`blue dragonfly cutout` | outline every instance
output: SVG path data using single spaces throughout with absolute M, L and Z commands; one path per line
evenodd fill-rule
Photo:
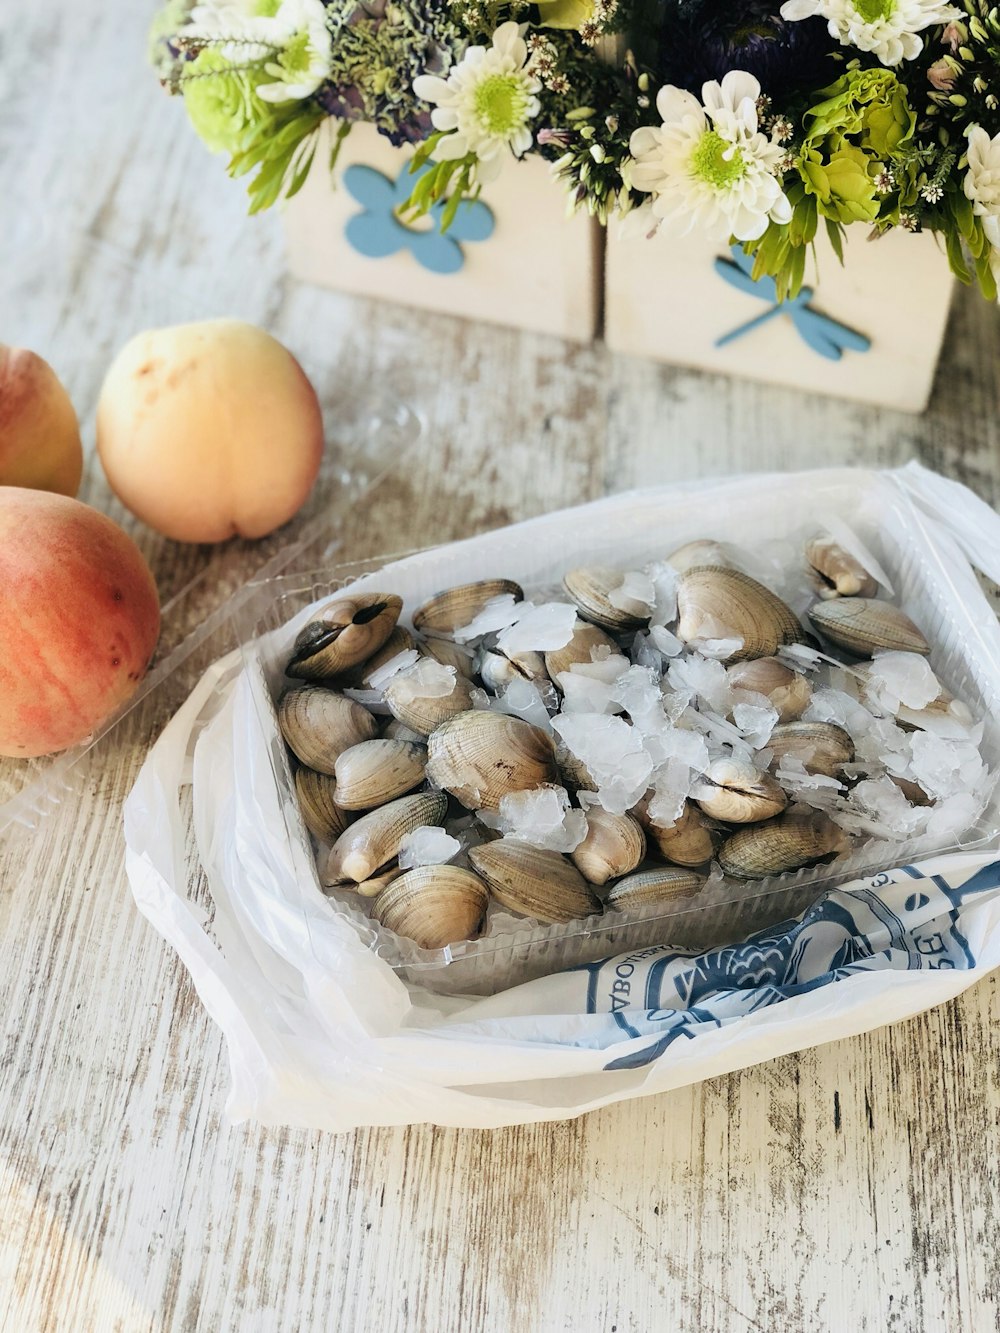
M 832 361 L 840 361 L 845 350 L 867 352 L 871 346 L 871 339 L 811 307 L 809 303 L 814 295 L 814 289 L 804 286 L 796 297 L 778 302 L 775 279 L 764 276 L 756 280 L 752 277 L 753 259 L 745 254 L 737 244 L 731 250 L 732 258 L 716 258 L 715 271 L 730 285 L 740 291 L 771 303 L 771 308 L 716 340 L 715 347 L 722 347 L 746 335 L 777 316 L 786 315 L 791 319 L 800 337 L 816 353 Z
M 439 229 L 446 202 L 442 199 L 428 210 L 432 227 L 421 229 L 410 226 L 400 219 L 397 211 L 408 199 L 421 172 L 411 173 L 405 164 L 394 181 L 377 169 L 363 165 L 352 165 L 343 173 L 344 186 L 364 210 L 349 218 L 345 228 L 346 241 L 361 255 L 375 259 L 386 258 L 408 249 L 422 267 L 434 273 L 445 275 L 458 272 L 466 261 L 461 243 L 485 241 L 494 232 L 495 222 L 492 211 L 481 201 L 463 201 L 446 234 Z

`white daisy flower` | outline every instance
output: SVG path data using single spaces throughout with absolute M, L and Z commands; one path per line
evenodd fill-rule
M 532 145 L 533 137 L 527 123 L 539 113 L 540 81 L 525 70 L 529 51 L 522 35 L 522 26 L 513 21 L 502 24 L 494 33 L 491 47 L 471 46 L 445 79 L 430 75 L 419 75 L 412 85 L 417 96 L 434 105 L 431 117 L 434 128 L 445 133 L 433 151 L 435 161 L 461 159 L 471 152 L 478 160 L 476 175 L 480 183 L 492 180 L 499 174 L 507 150 L 520 158 Z
M 987 131 L 980 126 L 971 126 L 968 130 L 968 169 L 964 184 L 964 192 L 973 205 L 973 212 L 983 219 L 983 228 L 988 240 L 995 249 L 1000 250 L 1000 132 L 991 139 Z
M 631 134 L 629 180 L 635 189 L 652 194 L 651 213 L 675 236 L 697 230 L 719 243 L 734 236 L 743 242 L 761 237 L 771 221 L 788 223 L 793 213 L 778 178 L 786 150 L 778 141 L 759 131 L 757 103 L 761 90 L 758 80 L 744 71 L 730 71 L 721 82 L 707 82 L 702 89 L 704 106 L 690 93 L 674 86 L 662 87 L 655 102 L 663 123 L 661 127 L 642 127 Z
M 787 22 L 817 17 L 825 18 L 830 33 L 844 45 L 852 45 L 863 51 L 874 53 L 882 64 L 891 67 L 918 57 L 924 43 L 917 34 L 928 27 L 964 17 L 963 11 L 943 0 L 786 0 L 779 13 Z
M 261 27 L 281 49 L 276 59 L 266 62 L 264 69 L 276 81 L 258 86 L 257 92 L 262 99 L 273 103 L 302 100 L 312 95 L 328 75 L 332 66 L 332 38 L 326 22 L 326 8 L 321 0 L 283 0 L 271 17 L 257 19 Z

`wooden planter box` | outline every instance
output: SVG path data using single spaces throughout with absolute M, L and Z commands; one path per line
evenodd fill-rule
M 483 191 L 482 204 L 459 216 L 446 237 L 433 236 L 429 219 L 411 229 L 392 219 L 394 203 L 405 200 L 415 179 L 407 174 L 411 151 L 396 149 L 369 124 L 355 125 L 342 146 L 333 189 L 327 167 L 329 143 L 321 145 L 307 183 L 284 212 L 290 269 L 294 276 L 338 290 L 586 342 L 598 335 L 604 237 L 601 229 L 588 217 L 566 218 L 564 192 L 551 180 L 549 164 L 535 157 L 507 164 L 500 178 Z
M 748 262 L 737 246 L 732 253 L 699 237 L 622 239 L 612 226 L 607 239 L 604 337 L 613 350 L 720 373 L 736 375 L 914 412 L 922 411 L 927 404 L 945 331 L 954 282 L 933 235 L 893 233 L 872 242 L 864 225 L 850 228 L 842 267 L 824 233 L 817 237 L 816 264 L 807 267 L 806 286 L 796 301 L 776 307 L 770 281 L 751 282 Z
M 284 213 L 290 268 L 295 277 L 347 292 L 584 342 L 600 336 L 603 286 L 603 339 L 615 351 L 915 412 L 927 404 L 946 325 L 954 281 L 933 236 L 895 233 L 872 242 L 864 225 L 850 228 L 843 267 L 822 232 L 800 298 L 777 308 L 770 282 L 753 283 L 743 254 L 695 237 L 622 239 L 615 224 L 605 233 L 587 216 L 566 217 L 564 194 L 539 158 L 508 164 L 475 205 L 464 206 L 446 236 L 430 218 L 408 227 L 395 211 L 411 191 L 410 149 L 395 149 L 367 123 L 354 126 L 342 148 L 333 186 L 326 165 L 329 143 L 320 146 L 311 176 Z

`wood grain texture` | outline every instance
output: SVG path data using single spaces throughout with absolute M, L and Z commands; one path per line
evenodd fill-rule
M 144 717 L 128 728 L 39 832 L 0 850 L 0 1328 L 7 1330 L 188 1330 L 581 1333 L 850 1330 L 982 1333 L 1000 1323 L 999 984 L 991 978 L 950 1004 L 900 1025 L 571 1122 L 480 1134 L 420 1127 L 332 1136 L 225 1124 L 226 1052 L 175 958 L 132 909 L 122 866 L 120 804 L 160 718 Z M 0 254 L 0 338 L 41 350 L 62 373 L 82 413 L 88 445 L 100 376 L 113 350 L 144 324 L 226 313 L 261 321 L 299 353 L 322 392 L 332 435 L 375 383 L 416 405 L 427 422 L 418 457 L 344 522 L 343 547 L 357 557 L 457 537 L 630 486 L 740 470 L 922 461 L 1000 500 L 1000 316 L 971 293 L 958 293 L 931 409 L 918 419 L 609 356 L 605 352 L 365 303 L 285 282 L 277 219 L 246 220 L 240 189 L 204 153 L 142 66 L 147 7 L 39 0 L 0 11 Z M 210 580 L 190 611 L 191 625 L 210 607 L 212 575 L 260 567 L 259 549 L 178 547 L 141 528 L 113 500 L 91 456 L 83 494 L 133 530 L 168 596 L 203 571 Z

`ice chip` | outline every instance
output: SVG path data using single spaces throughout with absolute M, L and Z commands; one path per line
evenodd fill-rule
M 620 703 L 640 730 L 659 730 L 666 724 L 658 678 L 649 668 L 633 665 L 619 678 L 614 687 L 614 698 Z
M 563 693 L 563 713 L 584 713 L 588 712 L 612 714 L 622 712 L 622 705 L 614 699 L 614 682 L 609 683 L 574 670 L 556 674 L 556 681 Z
M 506 837 L 525 842 L 540 848 L 566 853 L 575 850 L 587 835 L 586 816 L 582 810 L 571 809 L 568 795 L 564 788 L 549 783 L 532 789 L 510 793 L 501 798 L 499 810 L 500 828 Z
M 696 641 L 698 650 L 703 656 L 724 661 L 729 661 L 744 647 L 744 640 L 740 637 L 705 637 Z
M 395 675 L 412 667 L 419 661 L 420 655 L 416 648 L 400 652 L 383 664 L 369 675 L 367 683 L 372 690 L 382 691 Z
M 661 624 L 651 624 L 649 632 L 649 637 L 656 649 L 666 657 L 671 658 L 679 656 L 683 650 L 684 646 L 681 640 L 671 631 Z
M 926 811 L 922 808 L 911 806 L 898 786 L 888 776 L 860 781 L 851 791 L 848 800 L 849 807 L 871 820 L 871 831 L 889 840 L 902 840 L 912 836 L 921 829 L 926 820 Z
M 361 704 L 373 713 L 387 715 L 391 712 L 384 702 L 382 691 L 371 689 L 354 689 L 346 688 L 342 691 L 345 697 L 352 699 Z
M 733 710 L 733 720 L 749 744 L 756 750 L 762 749 L 767 743 L 778 720 L 778 711 L 765 700 L 762 704 L 746 702 L 737 703 Z
M 866 689 L 885 710 L 895 713 L 901 705 L 918 710 L 924 708 L 941 694 L 941 686 L 925 657 L 916 653 L 889 651 L 877 653 L 868 669 Z
M 553 728 L 573 755 L 586 766 L 597 788 L 601 804 L 614 813 L 626 813 L 644 794 L 653 770 L 652 759 L 643 747 L 641 734 L 622 718 L 597 714 L 559 714 L 553 721 Z
M 689 690 L 698 696 L 712 710 L 724 715 L 732 710 L 732 694 L 726 670 L 722 663 L 694 654 L 673 660 L 668 670 L 667 679 L 670 686 L 674 691 Z
M 946 798 L 964 791 L 975 791 L 985 783 L 986 770 L 976 747 L 969 743 L 938 736 L 932 733 L 917 731 L 910 736 L 911 756 L 910 775 L 931 798 Z
M 926 829 L 927 834 L 935 839 L 958 838 L 969 831 L 981 814 L 984 804 L 984 799 L 975 793 L 966 791 L 957 793 L 938 802 L 931 808 L 928 814 Z
M 497 710 L 519 717 L 549 734 L 552 729 L 550 715 L 538 687 L 534 682 L 514 677 L 496 702 L 495 706 Z
M 461 842 L 439 826 L 419 826 L 405 836 L 400 844 L 398 861 L 401 869 L 406 870 L 421 866 L 443 864 L 451 860 L 461 849 Z
M 656 599 L 656 591 L 653 581 L 647 574 L 637 571 L 629 571 L 624 574 L 622 582 L 619 586 L 608 593 L 608 599 L 612 606 L 628 614 L 643 617 L 652 612 Z
M 469 624 L 454 631 L 452 636 L 458 643 L 463 644 L 484 637 L 488 634 L 504 629 L 517 621 L 521 613 L 520 604 L 516 600 L 514 594 L 502 594 L 489 600 Z
M 590 663 L 580 662 L 571 665 L 569 672 L 613 686 L 630 668 L 629 660 L 624 655 L 607 653 L 601 657 L 595 657 Z
M 650 819 L 662 827 L 670 827 L 681 817 L 693 783 L 691 769 L 682 760 L 674 758 L 656 771 L 652 793 L 647 806 L 647 813 Z
M 455 690 L 457 675 L 454 667 L 444 665 L 431 658 L 422 657 L 411 667 L 398 675 L 397 679 L 404 682 L 414 698 L 427 698 L 448 697 Z
M 679 571 L 663 560 L 645 565 L 644 572 L 651 581 L 656 594 L 650 619 L 650 629 L 661 629 L 673 622 L 677 616 L 677 589 L 680 576 Z
M 532 651 L 545 652 L 565 647 L 572 639 L 577 620 L 576 607 L 566 602 L 549 602 L 539 605 L 523 604 L 526 608 L 515 623 L 501 633 L 497 642 L 498 649 L 509 656 Z

